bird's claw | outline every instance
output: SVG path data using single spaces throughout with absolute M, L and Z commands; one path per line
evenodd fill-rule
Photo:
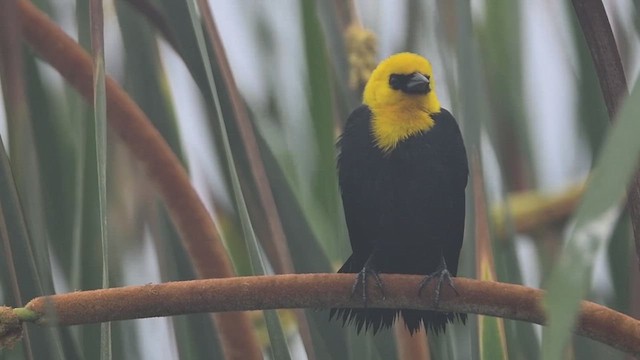
M 429 283 L 433 278 L 437 279 L 437 281 L 434 293 L 434 304 L 437 309 L 440 299 L 440 294 L 443 282 L 446 279 L 448 285 L 452 288 L 455 293 L 459 296 L 459 293 L 456 288 L 454 284 L 452 275 L 448 270 L 443 260 L 442 264 L 440 268 L 434 272 L 428 275 L 421 281 L 419 285 L 418 296 L 420 297 L 424 289 Z
M 360 285 L 362 289 L 362 300 L 366 308 L 367 302 L 367 295 L 366 291 L 367 287 L 367 274 L 372 275 L 377 286 L 380 291 L 383 300 L 386 300 L 383 284 L 377 272 L 370 268 L 365 266 L 357 275 L 356 280 L 352 286 L 351 297 L 352 297 L 356 294 L 358 286 Z

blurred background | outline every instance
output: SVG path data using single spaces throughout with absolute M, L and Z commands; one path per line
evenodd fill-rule
M 120 0 L 104 2 L 106 70 L 139 104 L 186 167 L 196 189 L 214 219 L 237 274 L 334 272 L 350 254 L 335 172 L 335 142 L 350 111 L 360 103 L 361 90 L 374 64 L 397 51 L 412 51 L 431 59 L 439 102 L 453 113 L 462 127 L 470 159 L 480 166 L 484 193 L 473 194 L 469 185 L 468 222 L 459 275 L 543 287 L 565 238 L 568 223 L 609 128 L 609 119 L 585 40 L 570 2 L 493 0 L 453 1 L 330 0 L 208 1 L 219 40 L 206 33 L 208 44 L 222 43 L 225 53 L 216 52 L 210 45 L 208 55 L 223 116 L 219 118 L 186 2 L 173 0 Z M 3 203 L 5 221 L 23 225 L 24 238 L 0 250 L 0 254 L 11 253 L 16 262 L 0 264 L 0 304 L 20 306 L 11 285 L 16 271 L 23 304 L 35 295 L 101 288 L 102 261 L 97 203 L 99 194 L 93 114 L 90 106 L 49 66 L 26 47 L 22 55 L 27 112 L 23 122 L 10 115 L 7 92 L 15 91 L 3 77 L 0 132 L 19 199 L 12 210 Z M 540 329 L 534 325 L 499 319 L 484 321 L 473 315 L 466 326 L 454 325 L 444 334 L 408 340 L 400 329 L 365 337 L 328 320 L 328 312 L 309 310 L 304 312 L 312 340 L 303 344 L 298 325 L 301 315 L 288 311 L 276 312 L 285 338 L 274 345 L 274 327 L 266 325 L 261 311 L 250 314 L 266 356 L 273 358 L 279 345 L 295 359 L 305 359 L 310 349 L 317 359 L 412 358 L 403 351 L 411 341 L 422 343 L 432 359 L 538 359 L 541 340 Z M 110 284 L 115 287 L 195 278 L 193 267 L 163 204 L 145 171 L 117 135 L 108 131 L 107 162 L 107 206 Z M 206 315 L 113 322 L 112 357 L 120 359 L 198 359 L 222 357 L 216 331 Z M 628 216 L 623 214 L 594 266 L 589 298 L 624 313 L 638 315 L 638 272 Z M 0 359 L 94 359 L 101 355 L 99 324 L 49 330 L 29 327 L 29 341 L 11 350 L 0 350 Z M 605 0 L 630 90 L 640 69 L 638 0 Z M 77 41 L 89 50 L 88 1 L 36 0 L 35 4 Z M 624 359 L 623 353 L 576 336 L 565 358 Z M 256 139 L 247 138 L 232 104 L 234 97 L 244 109 Z M 475 224 L 483 216 L 490 220 L 490 248 L 481 245 Z M 256 176 L 250 148 L 256 149 L 266 177 Z M 241 97 L 225 80 L 225 56 Z M 478 275 L 486 250 L 491 279 Z M 265 268 L 257 269 L 251 258 L 251 249 L 257 250 Z M 231 164 L 237 172 L 244 199 L 238 199 Z M 278 259 L 278 240 L 289 251 L 288 260 Z M 273 196 L 273 207 L 263 201 L 264 188 Z M 243 233 L 243 224 L 250 224 L 256 237 Z M 273 218 L 281 229 L 274 239 Z M 487 201 L 478 205 L 476 194 Z

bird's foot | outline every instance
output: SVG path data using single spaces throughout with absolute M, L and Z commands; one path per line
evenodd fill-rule
M 383 301 L 385 298 L 385 294 L 383 284 L 377 272 L 369 266 L 365 265 L 357 275 L 356 280 L 352 287 L 351 298 L 356 294 L 358 287 L 361 287 L 362 291 L 362 300 L 366 309 L 367 303 L 367 275 L 371 275 L 375 281 L 376 285 L 380 291 Z
M 446 280 L 447 284 L 452 288 L 456 295 L 460 295 L 456 288 L 453 281 L 453 277 L 447 268 L 444 258 L 442 258 L 439 268 L 434 272 L 428 275 L 421 281 L 419 285 L 418 296 L 420 296 L 424 288 L 428 285 L 431 280 L 436 279 L 436 284 L 434 298 L 434 304 L 436 308 L 439 306 L 441 288 L 444 281 Z

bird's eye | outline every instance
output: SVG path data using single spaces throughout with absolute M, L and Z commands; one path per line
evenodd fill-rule
M 389 78 L 389 84 L 391 87 L 392 88 L 398 90 L 401 88 L 402 80 L 400 75 L 396 74 L 392 74 Z

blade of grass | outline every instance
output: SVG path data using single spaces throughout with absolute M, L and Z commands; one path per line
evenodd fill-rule
M 77 149 L 85 153 L 79 160 L 84 161 L 80 164 L 81 174 L 76 174 L 77 178 L 83 181 L 79 187 L 83 190 L 80 197 L 77 219 L 82 221 L 78 225 L 79 238 L 76 243 L 79 247 L 72 255 L 78 257 L 73 266 L 73 271 L 78 271 L 78 274 L 72 275 L 72 279 L 80 289 L 101 288 L 102 276 L 102 258 L 101 246 L 97 242 L 100 237 L 100 228 L 98 182 L 98 170 L 94 115 L 92 110 L 88 108 L 82 119 L 86 122 L 85 130 L 82 134 L 82 140 Z M 97 360 L 100 356 L 101 333 L 100 326 L 85 326 L 77 335 L 83 350 L 83 356 Z
M 471 158 L 472 182 L 474 201 L 476 251 L 476 273 L 482 281 L 497 281 L 497 278 L 489 229 L 489 218 L 487 214 L 487 210 L 485 188 L 481 160 L 478 152 L 474 152 Z M 478 316 L 480 356 L 480 359 L 508 359 L 508 352 L 504 321 L 503 319 L 483 316 Z
M 14 117 L 26 117 L 26 103 L 25 105 L 23 83 L 20 78 L 21 74 L 21 68 L 20 35 L 16 4 L 12 1 L 0 2 L 0 22 L 4 23 L 0 31 L 0 78 L 6 111 L 5 115 L 9 121 Z M 9 299 L 15 304 L 23 304 L 17 273 L 18 269 L 14 260 L 15 256 L 12 247 L 9 235 L 8 225 L 5 218 L 3 209 L 10 210 L 6 201 L 0 201 L 0 210 L 2 250 L 6 275 L 5 282 L 10 284 L 10 288 L 5 290 Z M 3 141 L 0 137 L 0 189 L 1 199 L 10 199 L 13 194 L 13 181 L 8 157 L 6 153 Z M 25 332 L 25 342 L 22 346 L 25 358 L 33 359 L 31 348 L 29 333 Z M 34 258 L 27 257 L 28 261 Z
M 595 166 L 582 202 L 579 206 L 573 220 L 575 224 L 569 234 L 563 251 L 552 273 L 545 302 L 549 315 L 549 326 L 543 330 L 543 359 L 560 359 L 569 338 L 569 330 L 574 322 L 580 299 L 586 295 L 591 277 L 594 257 L 607 244 L 617 218 L 620 213 L 620 204 L 625 192 L 625 188 L 635 171 L 640 151 L 640 144 L 635 137 L 640 131 L 640 123 L 636 122 L 640 109 L 640 86 L 636 86 L 622 108 L 616 124 L 609 133 Z
M 177 159 L 143 113 L 111 78 L 107 78 L 108 119 L 112 128 L 125 142 L 134 155 L 141 160 L 160 191 L 182 236 L 183 244 L 188 251 L 200 276 L 208 277 L 213 276 L 227 277 L 233 275 L 233 271 L 226 253 L 222 246 L 214 224 Z M 57 71 L 87 99 L 93 99 L 91 58 L 72 40 L 28 1 L 19 0 L 18 5 L 23 23 L 22 29 L 26 39 Z M 216 315 L 217 324 L 222 328 L 225 340 L 237 344 L 235 353 L 241 356 L 248 348 L 246 335 L 252 333 L 247 316 L 242 313 L 226 313 Z M 259 357 L 259 350 L 253 354 Z
M 179 54 L 181 49 L 174 33 L 167 19 L 160 9 L 153 3 L 147 0 L 126 0 L 122 3 L 127 3 L 141 13 L 144 14 L 149 21 L 157 29 L 159 33 L 170 46 Z M 118 6 L 122 2 L 115 2 Z
M 486 18 L 483 24 L 479 26 L 478 37 L 486 78 L 486 98 L 491 109 L 491 114 L 484 123 L 490 134 L 501 164 L 504 170 L 507 191 L 522 190 L 530 188 L 535 179 L 531 174 L 532 155 L 523 103 L 522 71 L 523 67 L 521 52 L 522 37 L 519 23 L 521 14 L 519 1 L 499 0 L 489 0 L 486 4 Z
M 572 28 L 573 41 L 576 47 L 579 70 L 577 88 L 581 90 L 578 93 L 578 103 L 575 105 L 578 112 L 577 116 L 579 124 L 585 132 L 592 154 L 598 153 L 602 144 L 608 127 L 608 123 L 603 121 L 608 115 L 602 92 L 598 82 L 597 73 L 589 54 L 589 50 L 576 17 L 570 17 Z
M 0 251 L 4 260 L 4 264 L 6 268 L 3 272 L 2 284 L 10 283 L 10 291 L 7 291 L 4 287 L 1 289 L 7 292 L 7 302 L 20 305 L 24 304 L 22 300 L 20 288 L 18 281 L 17 269 L 9 236 L 9 233 L 5 219 L 2 204 L 0 204 L 0 241 L 2 245 Z M 22 348 L 27 359 L 32 359 L 33 355 L 31 348 L 29 333 L 25 331 L 25 325 L 23 325 L 24 341 L 23 339 Z M 4 153 L 4 145 L 0 137 L 0 153 L 2 151 L 3 163 L 5 163 L 6 156 Z M 4 186 L 5 182 L 0 181 L 0 193 L 6 193 L 8 189 Z
M 542 228 L 570 216 L 577 200 L 582 193 L 583 184 L 571 188 L 568 192 L 553 198 L 531 192 L 510 194 L 502 192 L 502 200 L 491 208 L 491 228 L 496 240 L 493 245 L 495 265 L 497 277 L 508 283 L 523 283 L 522 272 L 527 270 L 521 268 L 516 250 L 516 233 L 531 231 Z M 532 324 L 508 320 L 504 320 L 509 358 L 513 358 L 534 360 L 539 358 L 539 351 L 540 345 Z M 530 206 L 523 206 L 523 204 L 530 204 Z
M 23 271 L 27 278 L 18 282 L 23 299 L 44 294 L 53 293 L 53 286 L 48 244 L 48 235 L 42 201 L 42 190 L 38 160 L 34 148 L 33 125 L 26 83 L 24 79 L 24 56 L 22 51 L 19 10 L 15 1 L 3 2 L 0 21 L 3 25 L 0 30 L 0 75 L 2 82 L 9 132 L 11 159 L 11 169 L 7 161 L 5 171 L 7 190 L 14 193 L 3 199 L 4 215 L 13 244 L 11 249 L 16 259 L 26 259 L 26 266 L 22 268 L 23 261 L 19 261 L 20 266 L 17 270 L 20 275 Z M 30 336 L 29 348 L 25 352 L 26 357 L 38 357 L 63 358 L 63 346 L 57 328 L 46 331 L 28 329 Z
M 25 155 L 17 150 L 22 150 L 18 147 L 23 140 L 28 129 L 19 126 L 30 122 L 27 103 L 25 83 L 22 78 L 23 70 L 23 58 L 20 49 L 19 24 L 17 20 L 17 10 L 14 2 L 3 2 L 0 6 L 0 19 L 4 25 L 0 30 L 0 74 L 2 81 L 6 118 L 8 123 L 10 143 L 9 150 L 12 155 L 11 162 L 5 150 L 4 143 L 0 149 L 0 182 L 3 195 L 0 199 L 0 205 L 4 208 L 5 218 L 9 231 L 9 238 L 19 240 L 13 245 L 20 245 L 22 250 L 12 250 L 23 252 L 20 256 L 25 256 L 28 271 L 20 272 L 26 274 L 32 273 L 32 283 L 24 297 L 36 296 L 45 293 L 39 276 L 35 256 L 24 215 L 18 188 L 19 175 L 13 167 L 23 166 L 22 162 Z M 17 301 L 21 294 L 15 293 Z M 21 280 L 18 284 L 24 284 Z
M 217 129 L 215 105 L 212 100 L 213 98 L 206 80 L 206 73 L 199 51 L 195 34 L 193 27 L 183 25 L 191 22 L 188 6 L 185 1 L 163 0 L 158 0 L 158 4 L 164 15 L 164 19 L 176 39 L 176 52 L 184 62 L 194 82 L 202 94 L 210 125 L 211 137 L 216 148 L 212 156 L 216 157 L 222 169 L 228 168 L 222 147 L 221 132 Z M 238 260 L 241 264 L 246 256 L 244 243 L 240 244 L 226 243 L 229 248 L 236 249 L 242 248 L 240 252 L 231 251 L 229 255 L 235 264 Z M 231 108 L 225 88 L 219 88 L 219 94 L 223 111 L 226 116 L 230 116 Z M 224 185 L 227 189 L 231 188 L 230 180 L 226 171 L 221 171 Z M 239 173 L 243 175 L 240 180 L 250 177 L 245 175 L 242 167 L 245 163 L 236 158 Z M 211 63 L 215 79 L 222 82 L 216 63 Z M 229 125 L 231 138 L 239 132 L 234 128 L 235 123 L 230 121 Z M 229 224 L 235 228 L 230 231 L 234 233 L 242 232 L 238 223 L 234 222 Z M 141 7 L 135 6 L 147 18 L 155 16 L 147 11 L 143 11 Z M 234 154 L 244 155 L 240 147 L 234 147 Z M 246 192 L 246 197 L 250 198 L 251 194 Z M 149 21 L 156 26 L 157 21 Z M 241 141 L 232 141 L 232 145 Z M 225 237 L 226 241 L 234 238 Z M 138 0 L 131 0 L 137 3 Z M 235 258 L 239 255 L 239 259 Z
M 222 131 L 221 137 L 222 139 L 232 184 L 235 203 L 239 214 L 253 269 L 255 273 L 266 272 L 261 258 L 259 246 L 255 234 L 253 230 L 235 166 L 233 156 L 227 135 L 226 128 L 219 99 L 217 94 L 216 85 L 214 81 L 212 69 L 210 65 L 204 34 L 198 15 L 198 9 L 200 13 L 207 10 L 203 8 L 197 0 L 189 0 L 188 4 L 191 21 L 196 37 L 202 61 L 205 65 L 205 69 L 208 85 L 216 107 L 217 117 L 219 127 Z M 265 312 L 265 316 L 270 336 L 272 350 L 274 354 L 285 358 L 289 358 L 288 348 L 276 313 Z
M 455 2 L 455 19 L 457 19 L 456 37 L 457 70 L 459 79 L 463 79 L 461 85 L 456 86 L 460 109 L 452 109 L 461 126 L 468 156 L 479 151 L 481 130 L 488 123 L 489 111 L 487 100 L 482 94 L 486 94 L 486 88 L 481 84 L 487 84 L 484 80 L 484 72 L 480 65 L 480 56 L 472 30 L 473 26 L 469 1 L 459 0 Z M 477 267 L 475 254 L 479 251 L 475 241 L 471 240 L 470 229 L 475 229 L 477 220 L 475 212 L 467 212 L 466 234 L 461 254 L 459 274 L 472 274 L 476 272 Z M 468 353 L 468 357 L 480 355 L 480 347 L 477 321 L 473 316 L 468 319 L 467 330 L 470 339 Z M 468 197 L 467 202 L 471 209 L 475 209 L 475 201 L 474 197 Z
M 156 202 L 148 213 L 151 215 L 147 222 L 155 240 L 159 264 L 164 264 L 160 269 L 162 281 L 188 280 L 196 277 L 189 259 L 188 255 L 180 244 L 179 234 L 171 222 L 166 210 L 160 203 Z M 216 329 L 208 318 L 198 315 L 187 315 L 173 318 L 173 325 L 177 348 L 180 359 L 223 358 L 222 350 L 216 333 Z
M 109 288 L 109 263 L 107 235 L 107 179 L 106 174 L 107 168 L 106 97 L 104 51 L 104 24 L 102 0 L 90 0 L 90 10 L 91 44 L 93 63 L 93 72 L 94 76 L 93 83 L 93 99 L 96 146 L 96 156 L 98 180 L 98 206 L 100 238 L 102 257 L 102 288 Z M 111 360 L 112 354 L 111 323 L 101 323 L 100 360 Z
M 231 166 L 230 171 L 232 183 L 244 236 L 247 247 L 252 268 L 254 275 L 267 275 L 267 270 L 265 264 L 262 258 L 261 251 L 257 238 L 252 226 L 250 217 L 245 202 L 235 168 Z M 290 359 L 289 348 L 280 321 L 278 314 L 275 310 L 264 310 L 264 316 L 269 336 L 272 358 L 285 360 Z M 229 158 L 228 163 L 233 165 L 233 161 L 230 147 L 227 141 L 225 144 Z M 212 88 L 214 95 L 216 88 Z M 216 87 L 213 83 L 211 87 Z
M 370 345 L 372 355 L 384 360 L 392 360 L 397 359 L 397 355 L 398 353 L 396 341 L 394 334 L 390 331 L 381 334 L 377 334 L 374 338 L 373 336 L 368 336 L 368 341 Z
M 234 122 L 240 135 L 250 174 L 256 191 L 261 214 L 260 218 L 266 219 L 266 238 L 262 238 L 261 243 L 271 255 L 271 261 L 277 273 L 290 273 L 294 271 L 291 256 L 287 246 L 287 240 L 274 198 L 269 180 L 260 153 L 253 126 L 250 121 L 236 85 L 214 20 L 207 1 L 198 1 L 210 44 L 216 58 L 221 75 L 230 100 Z M 299 330 L 309 359 L 315 359 L 308 322 L 303 311 L 295 311 Z M 222 117 L 222 110 L 217 114 Z M 231 174 L 232 182 L 235 175 Z
M 146 3 L 144 1 L 134 0 L 135 1 L 116 2 L 118 19 L 123 37 L 125 52 L 126 77 L 124 87 L 136 102 L 144 111 L 165 139 L 175 154 L 182 160 L 183 154 L 174 111 L 171 99 L 172 95 L 168 86 L 165 71 L 162 65 L 156 40 L 152 29 L 145 21 L 140 21 L 142 17 L 132 9 L 128 4 Z M 162 17 L 161 12 L 157 16 Z M 182 163 L 187 166 L 183 159 Z M 157 10 L 152 13 L 156 15 Z M 170 31 L 163 28 L 165 32 Z
M 608 260 L 614 294 L 613 299 L 607 302 L 607 306 L 627 314 L 634 314 L 632 306 L 632 287 L 635 281 L 632 277 L 637 270 L 635 263 L 636 258 L 633 250 L 634 246 L 629 211 L 625 210 L 615 226 L 607 251 Z M 595 358 L 618 360 L 624 359 L 626 355 L 620 352 L 617 352 L 599 343 L 576 337 L 576 344 L 574 347 L 579 357 L 583 347 L 577 344 L 578 339 L 582 342 L 588 342 L 595 346 L 599 352 L 591 354 L 596 354 Z M 587 357 L 586 351 L 584 357 Z
M 71 261 L 69 261 L 70 270 L 70 287 L 75 288 L 89 288 L 85 280 L 90 277 L 91 273 L 82 269 L 83 263 L 92 262 L 93 258 L 83 256 L 83 252 L 86 248 L 87 239 L 93 239 L 97 237 L 89 233 L 93 228 L 89 226 L 93 217 L 89 216 L 96 207 L 91 206 L 91 191 L 94 187 L 86 186 L 94 182 L 90 182 L 91 176 L 85 176 L 88 170 L 87 159 L 95 158 L 95 133 L 92 126 L 86 124 L 92 124 L 90 107 L 70 85 L 64 83 L 65 107 L 62 108 L 67 111 L 61 117 L 69 119 L 69 129 L 61 132 L 72 134 L 73 151 L 76 155 L 74 175 L 74 190 L 75 201 L 73 207 L 72 233 L 70 238 L 72 251 L 59 251 L 63 253 L 70 253 Z M 88 36 L 84 35 L 90 31 L 86 15 L 88 4 L 82 1 L 77 3 L 76 10 L 76 21 L 78 25 L 78 38 L 80 43 Z M 78 333 L 78 337 L 84 336 L 85 331 Z M 55 241 L 58 245 L 65 246 L 62 242 Z M 89 173 L 97 175 L 97 169 Z M 62 262 L 65 263 L 65 258 L 60 256 Z M 94 287 L 100 286 L 96 281 Z M 95 166 L 95 162 L 88 162 Z M 85 202 L 89 204 L 87 208 Z
M 350 359 L 354 360 L 363 359 L 381 360 L 386 359 L 379 355 L 375 346 L 373 338 L 371 336 L 361 335 L 357 334 L 353 329 L 349 328 L 347 331 L 347 340 L 349 344 L 349 350 L 348 354 Z M 393 353 L 392 356 L 396 356 Z M 394 357 L 389 358 L 393 359 Z
M 77 106 L 60 111 L 63 107 L 55 104 L 67 102 L 56 89 L 48 88 L 42 78 L 41 71 L 36 65 L 36 60 L 32 54 L 25 54 L 26 78 L 29 97 L 29 108 L 33 118 L 34 143 L 41 179 L 43 198 L 43 208 L 50 248 L 65 276 L 69 279 L 73 277 L 76 247 L 80 238 L 79 233 L 73 232 L 79 227 L 74 222 L 81 209 L 77 207 L 82 198 L 83 186 L 76 186 L 83 178 L 73 178 L 67 174 L 79 174 L 83 167 L 77 157 L 81 159 L 84 152 L 74 146 L 84 135 L 84 128 L 78 129 L 71 120 L 83 116 L 84 112 Z M 66 359 L 75 359 L 79 357 L 77 338 L 70 338 L 73 330 L 61 328 L 63 351 Z M 71 288 L 94 288 L 98 286 L 85 287 L 78 285 Z
M 72 231 L 76 185 L 75 181 L 70 181 L 64 174 L 72 174 L 77 171 L 75 157 L 77 153 L 71 144 L 77 141 L 77 133 L 63 113 L 56 107 L 56 103 L 65 101 L 62 97 L 53 93 L 43 80 L 35 59 L 32 54 L 25 54 L 26 78 L 30 111 L 33 117 L 34 145 L 36 152 L 42 180 L 45 213 L 51 248 L 61 265 L 65 276 L 69 274 L 71 266 Z
M 163 13 L 151 3 L 144 0 L 132 0 L 115 2 L 125 49 L 125 68 L 126 74 L 124 87 L 146 113 L 177 156 L 182 160 L 183 165 L 187 167 L 183 153 L 172 100 L 171 90 L 167 85 L 167 77 L 153 31 L 157 29 L 167 42 L 178 52 L 179 47 L 171 29 Z M 150 209 L 140 211 L 151 215 L 145 220 L 153 236 L 160 266 L 161 277 L 164 281 L 194 279 L 195 275 L 188 260 L 188 256 L 180 245 L 180 238 L 162 206 L 154 203 Z M 198 316 L 183 316 L 172 319 L 171 324 L 179 358 L 222 358 L 222 352 L 215 328 L 209 319 Z M 231 257 L 235 260 L 232 245 L 226 242 Z M 220 225 L 220 232 L 225 233 L 225 227 Z
M 37 161 L 40 191 L 30 191 L 29 197 L 33 197 L 35 193 L 41 192 L 42 199 L 37 207 L 40 214 L 31 217 L 37 219 L 42 218 L 41 228 L 31 234 L 37 238 L 46 239 L 46 247 L 52 249 L 51 257 L 55 256 L 58 264 L 62 266 L 64 272 L 68 274 L 71 262 L 69 249 L 76 249 L 71 244 L 72 239 L 73 215 L 76 211 L 74 204 L 76 198 L 73 194 L 77 187 L 73 181 L 69 181 L 65 174 L 72 174 L 77 171 L 77 160 L 74 164 L 74 157 L 77 153 L 72 145 L 76 139 L 85 137 L 79 135 L 78 128 L 70 125 L 70 120 L 83 112 L 76 109 L 65 109 L 66 101 L 55 86 L 43 81 L 40 68 L 36 66 L 36 60 L 32 52 L 23 52 L 25 71 L 24 78 L 26 85 L 29 110 L 32 120 L 31 124 L 33 131 L 33 152 Z M 61 328 L 50 334 L 60 341 L 61 357 L 72 360 L 79 358 L 79 351 L 76 337 L 72 337 L 74 329 Z M 45 349 L 58 341 L 47 340 L 46 344 L 36 345 L 35 349 Z M 45 281 L 50 275 L 52 271 L 46 270 Z M 53 285 L 48 285 L 52 288 L 45 292 L 53 292 Z M 47 357 L 56 356 L 46 352 Z M 45 264 L 50 260 L 46 257 Z M 50 265 L 44 264 L 45 269 Z
M 353 0 L 348 1 L 343 1 L 343 6 L 338 5 L 335 1 L 324 1 L 316 3 L 317 13 L 317 17 L 323 31 L 323 38 L 326 45 L 326 54 L 332 67 L 331 71 L 332 87 L 334 93 L 333 100 L 335 106 L 335 110 L 339 116 L 336 124 L 343 125 L 348 115 L 360 102 L 360 89 L 356 90 L 350 88 L 348 82 L 350 69 L 347 50 L 345 44 L 345 33 L 349 25 L 355 23 L 360 23 L 355 12 Z M 349 10 L 347 6 L 353 8 Z
M 509 320 L 504 320 L 507 343 L 508 354 L 510 358 L 536 360 L 540 358 L 539 351 L 540 347 L 540 343 L 537 337 L 532 324 Z M 494 244 L 496 254 L 495 259 L 499 278 L 508 283 L 523 283 L 520 266 L 515 247 L 515 235 L 512 231 L 508 239 L 504 239 L 497 244 Z
M 258 138 L 261 151 L 274 193 L 278 211 L 282 218 L 288 220 L 282 224 L 288 240 L 290 251 L 294 255 L 292 259 L 296 273 L 325 273 L 334 271 L 329 258 L 310 227 L 308 218 L 309 214 L 303 210 L 299 201 L 295 195 L 292 186 L 288 183 L 283 171 L 266 143 L 262 139 Z M 346 339 L 346 332 L 338 322 L 329 322 L 327 313 L 310 310 L 305 311 L 310 323 L 310 328 L 315 354 L 329 354 L 331 359 L 346 359 L 348 355 Z
M 109 109 L 108 113 L 110 124 L 125 141 L 135 155 L 144 162 L 153 179 L 158 182 L 162 194 L 165 199 L 180 230 L 185 234 L 184 238 L 188 249 L 202 245 L 199 241 L 217 238 L 215 228 L 190 183 L 183 168 L 178 163 L 174 155 L 143 113 L 111 79 L 107 79 Z M 74 42 L 61 32 L 59 28 L 26 1 L 18 1 L 22 17 L 32 26 L 23 26 L 28 41 L 75 87 L 86 97 L 93 99 L 91 80 L 91 61 L 87 54 L 81 51 Z M 225 252 L 208 243 L 205 247 L 197 249 L 202 253 L 190 251 L 199 272 L 208 276 L 228 276 L 230 267 L 227 267 Z M 216 261 L 212 261 L 212 257 L 202 258 L 214 249 Z M 186 217 L 179 211 L 183 207 L 188 209 Z M 144 142 L 136 141 L 137 137 L 145 138 Z M 50 46 L 53 42 L 56 46 Z
M 632 242 L 630 217 L 628 211 L 624 211 L 615 226 L 608 249 L 607 253 L 612 282 L 612 286 L 615 292 L 615 297 L 610 303 L 611 307 L 617 310 L 628 314 L 632 313 L 630 299 L 632 291 L 629 286 L 632 282 L 631 278 L 632 274 L 630 270 L 634 264 L 635 258 L 633 251 L 633 244 Z
M 278 272 L 283 272 L 282 266 L 287 267 L 287 257 L 278 254 L 286 254 L 286 246 L 282 246 L 283 242 L 276 239 L 283 239 L 278 233 L 279 228 L 273 211 L 265 211 L 261 204 L 266 204 L 269 209 L 269 194 L 265 192 L 264 175 L 264 171 L 259 169 L 260 164 L 253 166 L 257 158 L 255 150 L 252 125 L 248 122 L 246 112 L 233 81 L 219 37 L 207 10 L 203 13 L 208 36 L 208 44 L 219 60 L 211 63 L 214 80 L 230 85 L 218 89 L 222 109 L 226 119 L 234 120 L 227 123 L 229 137 L 235 156 L 236 165 L 245 194 L 252 215 L 257 233 L 264 232 L 265 236 L 258 237 L 264 241 L 265 250 Z M 179 40 L 178 44 L 193 44 L 193 46 L 182 46 L 176 50 L 187 66 L 194 80 L 202 93 L 210 119 L 216 119 L 215 108 L 207 83 L 202 60 L 197 51 L 195 36 L 192 28 L 179 25 L 189 21 L 189 12 L 185 2 L 161 0 L 160 2 L 166 13 L 172 15 L 164 18 Z M 228 168 L 221 143 L 220 133 L 214 120 L 211 127 L 213 139 L 218 151 L 214 153 L 219 159 L 224 168 Z M 148 18 L 156 17 L 150 20 L 154 25 L 159 26 L 157 14 L 147 11 L 148 6 L 135 6 Z M 232 250 L 231 255 L 235 262 L 243 262 L 244 254 Z M 229 176 L 226 171 L 222 171 L 227 186 L 231 188 Z M 229 248 L 238 249 L 237 244 L 227 243 Z M 240 228 L 231 230 L 232 233 L 239 232 Z M 256 178 L 260 181 L 247 181 Z M 227 236 L 226 240 L 234 240 Z M 235 113 L 240 113 L 239 118 Z M 241 121 L 235 121 L 236 117 Z M 237 227 L 235 223 L 230 224 Z M 244 252 L 244 242 L 242 246 Z
M 623 98 L 628 93 L 626 80 L 622 64 L 614 36 L 603 4 L 601 0 L 572 0 L 572 4 L 593 60 L 604 98 L 604 99 L 611 121 L 613 121 Z
M 202 58 L 199 53 L 197 40 L 194 31 L 193 27 L 183 25 L 190 22 L 190 16 L 187 3 L 182 1 L 166 0 L 157 0 L 167 22 L 176 39 L 177 50 L 176 51 L 182 58 L 190 72 L 194 81 L 206 99 L 210 99 L 212 95 L 206 81 L 206 75 Z M 148 12 L 144 10 L 143 14 L 147 17 L 150 16 Z M 134 3 L 138 0 L 130 0 Z M 142 9 L 136 5 L 136 9 Z
M 602 0 L 572 0 L 572 4 L 584 35 L 595 66 L 598 78 L 608 112 L 610 121 L 614 121 L 621 103 L 628 91 L 625 74 L 616 43 Z M 640 268 L 640 169 L 635 174 L 632 182 L 629 187 L 627 205 L 630 211 L 638 261 L 638 265 Z
M 341 243 L 335 243 L 342 240 L 341 229 L 335 224 L 343 224 L 338 217 L 341 213 L 335 166 L 335 142 L 332 99 L 331 76 L 328 66 L 328 56 L 324 37 L 317 17 L 316 2 L 300 1 L 301 17 L 303 24 L 305 52 L 308 72 L 308 101 L 310 108 L 315 149 L 313 149 L 316 166 L 311 177 L 311 188 L 313 195 L 311 202 L 304 202 L 309 211 L 316 212 L 320 215 L 313 218 L 322 219 L 320 224 L 314 224 L 319 230 L 320 237 L 332 258 L 336 258 L 340 256 Z M 322 224 L 330 224 L 328 228 Z
M 256 191 L 262 214 L 266 220 L 267 232 L 267 238 L 261 240 L 267 251 L 272 254 L 271 261 L 277 273 L 291 273 L 293 269 L 290 253 L 287 248 L 287 241 L 277 209 L 263 162 L 260 156 L 254 128 L 250 121 L 231 71 L 223 45 L 209 6 L 206 1 L 199 1 L 204 24 L 216 63 L 222 76 L 224 86 L 228 93 L 234 121 L 240 136 L 249 169 Z M 223 114 L 221 110 L 219 115 Z
M 70 111 L 77 110 L 78 114 L 70 114 L 69 118 L 73 119 L 79 130 L 77 134 L 78 170 L 75 177 L 83 183 L 78 186 L 78 205 L 76 217 L 76 236 L 75 243 L 78 247 L 74 249 L 74 261 L 72 269 L 78 273 L 72 274 L 72 283 L 82 289 L 97 288 L 102 286 L 102 255 L 101 246 L 97 245 L 96 240 L 101 238 L 101 223 L 99 203 L 99 186 L 97 152 L 96 124 L 93 104 L 94 100 L 94 80 L 93 59 L 89 56 L 87 86 L 91 88 L 90 93 L 84 100 L 76 96 L 74 89 L 67 89 Z M 91 17 L 87 16 L 90 12 L 90 1 L 76 1 L 75 18 L 77 25 L 77 36 L 79 45 L 87 52 L 91 54 Z M 82 347 L 84 357 L 94 359 L 101 357 L 102 330 L 100 325 L 85 326 L 76 334 Z

